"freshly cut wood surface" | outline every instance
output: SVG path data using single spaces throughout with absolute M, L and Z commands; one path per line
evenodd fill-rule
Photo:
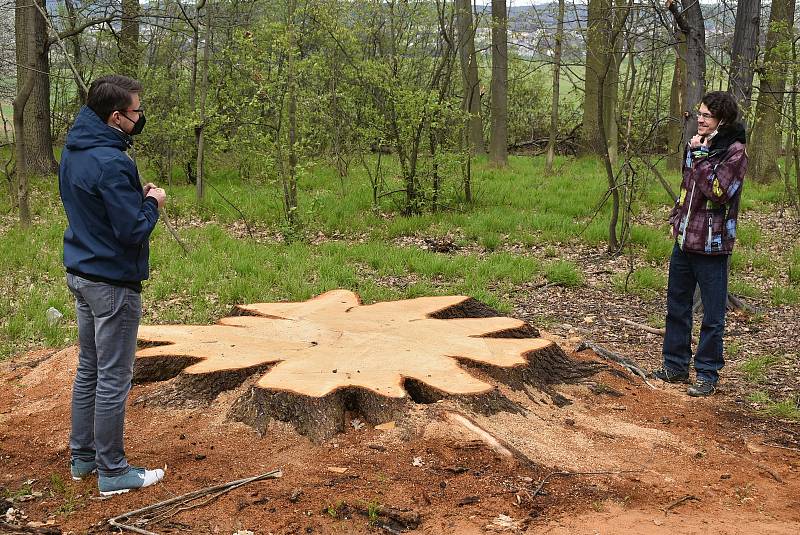
M 310 397 L 323 397 L 341 388 L 358 387 L 389 398 L 403 398 L 408 395 L 403 386 L 406 379 L 414 379 L 446 394 L 463 395 L 489 393 L 493 386 L 474 376 L 459 365 L 459 360 L 473 361 L 477 364 L 507 368 L 527 365 L 532 353 L 548 348 L 553 343 L 539 338 L 494 338 L 486 335 L 522 328 L 527 324 L 519 320 L 503 317 L 437 319 L 430 316 L 466 301 L 464 296 L 429 297 L 362 305 L 357 295 L 347 290 L 333 290 L 305 302 L 249 304 L 238 307 L 247 315 L 223 318 L 217 325 L 205 326 L 186 325 L 141 326 L 138 337 L 143 341 L 163 344 L 142 349 L 137 354 L 138 358 L 192 357 L 198 360 L 186 368 L 184 374 L 207 374 L 244 369 L 274 363 L 257 382 L 257 388 L 274 391 L 283 391 Z

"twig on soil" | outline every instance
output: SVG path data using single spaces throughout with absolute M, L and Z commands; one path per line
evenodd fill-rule
M 784 449 L 792 451 L 800 452 L 800 448 L 797 448 L 779 445 L 771 442 L 765 442 L 767 441 L 761 443 L 764 445 L 770 447 Z
M 634 363 L 628 359 L 601 346 L 591 341 L 582 341 L 575 350 L 578 352 L 590 349 L 600 356 L 605 359 L 619 364 L 633 374 L 640 377 L 650 388 L 655 389 L 655 388 L 647 379 L 646 373 Z
M 526 465 L 531 466 L 536 465 L 530 458 L 520 451 L 504 441 L 496 437 L 484 429 L 478 424 L 464 415 L 447 410 L 444 414 L 447 419 L 456 424 L 468 430 L 478 437 L 485 445 L 503 457 L 514 458 Z
M 380 505 L 374 505 L 368 506 L 356 504 L 354 507 L 357 512 L 363 515 L 373 517 L 384 517 L 397 524 L 405 530 L 413 530 L 417 528 L 422 520 L 420 513 L 414 510 L 408 510 Z M 392 526 L 382 523 L 380 527 L 394 529 Z
M 784 480 L 773 470 L 769 467 L 763 464 L 759 463 L 754 463 L 759 469 L 765 472 L 778 482 L 782 484 L 784 483 Z
M 699 501 L 699 498 L 693 495 L 686 495 L 679 498 L 668 505 L 663 509 L 665 516 L 667 515 L 669 511 L 682 504 L 688 501 Z
M 172 225 L 167 214 L 166 210 L 163 208 L 159 210 L 161 217 L 161 219 L 168 231 L 180 246 L 183 250 L 186 255 L 191 254 L 187 246 L 181 239 Z
M 160 502 L 135 510 L 124 513 L 108 520 L 108 524 L 120 530 L 125 530 L 146 535 L 158 535 L 153 532 L 119 522 L 124 519 L 129 520 L 136 516 L 151 513 L 159 515 L 136 523 L 143 525 L 162 521 L 184 510 L 202 506 L 230 491 L 250 483 L 266 479 L 280 478 L 283 474 L 280 468 L 260 475 L 242 479 L 193 491 L 171 499 Z M 199 498 L 211 495 L 214 495 L 198 504 L 190 505 L 186 507 L 179 507 Z M 161 509 L 171 507 L 167 512 L 174 511 L 168 514 L 161 513 Z
M 658 335 L 663 337 L 665 334 L 665 329 L 654 328 L 649 326 L 632 321 L 626 318 L 620 318 L 620 322 L 626 325 L 637 328 L 644 331 L 649 333 Z M 696 344 L 698 343 L 698 338 L 694 336 L 692 338 L 692 342 Z

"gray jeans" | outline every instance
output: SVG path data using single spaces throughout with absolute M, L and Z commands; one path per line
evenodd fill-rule
M 130 289 L 87 280 L 67 273 L 67 284 L 76 300 L 80 352 L 72 396 L 72 418 L 70 444 L 72 457 L 87 461 L 96 460 L 100 475 L 119 475 L 129 470 L 123 443 L 125 407 L 131 385 L 138 327 L 141 316 L 141 295 Z

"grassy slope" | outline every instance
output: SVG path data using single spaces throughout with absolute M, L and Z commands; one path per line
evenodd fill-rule
M 554 178 L 542 175 L 543 159 L 516 157 L 507 170 L 495 170 L 479 160 L 474 167 L 475 206 L 468 207 L 453 201 L 446 211 L 409 218 L 393 215 L 390 197 L 379 212 L 371 210 L 369 188 L 362 170 L 354 168 L 351 176 L 341 181 L 332 170 L 322 167 L 306 171 L 301 180 L 301 214 L 309 234 L 341 237 L 314 245 L 303 241 L 287 244 L 277 240 L 255 240 L 235 236 L 228 230 L 240 215 L 210 189 L 205 206 L 196 208 L 190 186 L 171 186 L 169 214 L 180 219 L 202 220 L 203 225 L 183 226 L 180 234 L 192 246 L 192 255 L 186 258 L 160 224 L 152 239 L 152 279 L 147 288 L 145 322 L 210 322 L 225 314 L 234 303 L 304 299 L 330 288 L 345 287 L 359 292 L 365 302 L 438 293 L 466 293 L 503 310 L 510 309 L 509 291 L 517 284 L 539 278 L 567 285 L 582 284 L 582 275 L 574 264 L 557 259 L 560 249 L 571 244 L 601 245 L 606 240 L 607 206 L 591 219 L 606 188 L 599 162 L 589 159 L 557 161 L 560 171 Z M 61 236 L 66 222 L 60 207 L 55 179 L 41 179 L 35 186 L 32 202 L 37 221 L 33 228 L 24 232 L 8 217 L 0 238 L 0 358 L 40 345 L 60 346 L 75 340 L 74 314 L 61 267 Z M 663 265 L 672 248 L 664 221 L 667 212 L 666 195 L 657 184 L 647 184 L 639 202 L 639 212 L 658 222 L 636 226 L 632 235 L 637 254 L 647 263 L 632 276 L 632 289 L 662 290 L 666 279 Z M 266 180 L 257 185 L 240 183 L 233 171 L 221 169 L 212 174 L 212 183 L 246 214 L 251 225 L 278 234 L 283 216 L 278 187 Z M 780 261 L 758 251 L 762 237 L 755 226 L 742 225 L 740 246 L 733 260 L 733 270 L 754 269 L 776 277 L 793 267 L 794 285 L 777 285 L 773 299 L 797 301 L 800 248 Z M 396 244 L 397 238 L 410 235 L 450 236 L 469 253 L 445 255 Z M 744 209 L 771 210 L 781 194 L 779 188 L 750 185 L 745 194 Z M 62 326 L 48 327 L 44 313 L 50 305 L 64 312 L 67 320 Z M 8 195 L 1 195 L 0 212 L 9 213 Z M 734 288 L 746 295 L 760 292 L 755 287 Z M 533 254 L 530 245 L 547 245 L 540 254 Z M 387 179 L 390 183 L 397 170 L 387 168 Z M 403 284 L 384 283 L 402 277 Z

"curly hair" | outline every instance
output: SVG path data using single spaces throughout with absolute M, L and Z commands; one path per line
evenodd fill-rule
M 736 121 L 738 116 L 738 106 L 734 98 L 729 92 L 721 91 L 714 91 L 706 94 L 702 97 L 701 103 L 704 104 L 717 120 L 725 124 L 730 125 Z

